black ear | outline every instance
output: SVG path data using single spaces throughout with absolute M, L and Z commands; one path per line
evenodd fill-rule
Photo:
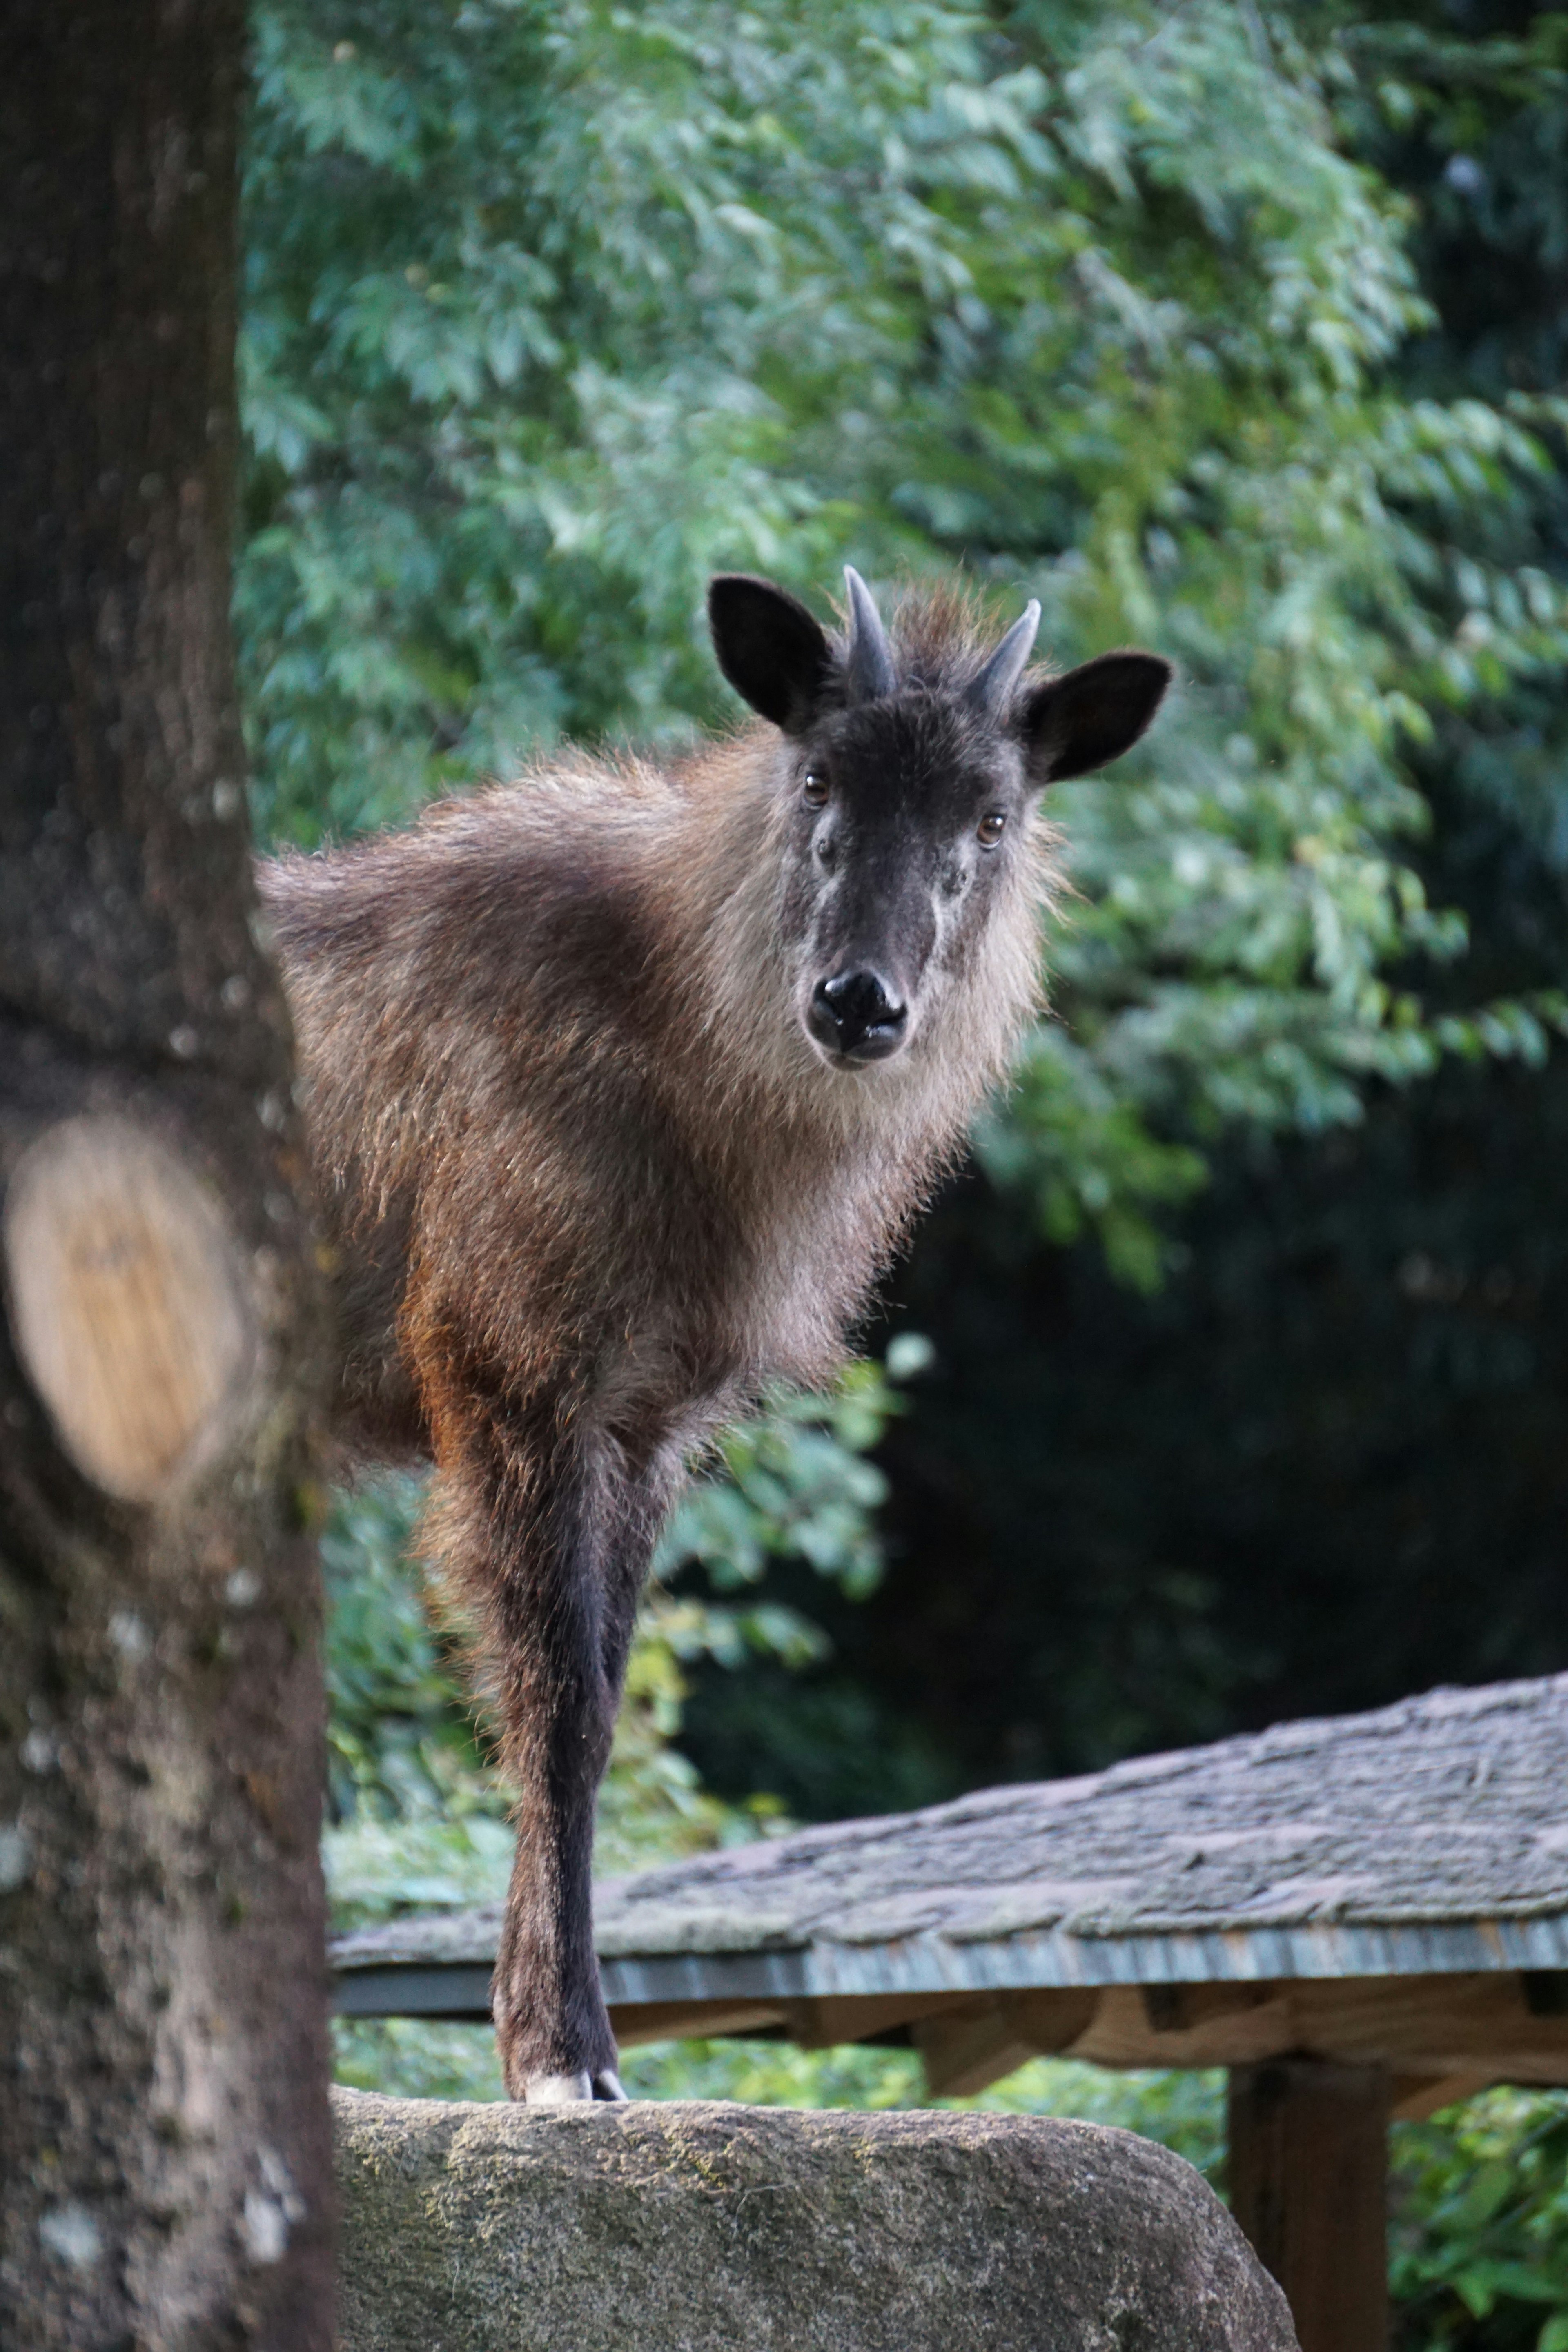
M 1173 672 L 1165 659 L 1144 652 L 1128 651 L 1103 655 L 1036 688 L 1026 698 L 1021 719 L 1032 781 L 1037 785 L 1075 777 L 1100 768 L 1124 752 L 1143 734 L 1155 715 Z
M 825 632 L 804 604 L 769 582 L 750 575 L 720 574 L 710 581 L 708 596 L 709 618 L 716 656 L 725 677 L 754 709 L 789 733 L 804 732 L 816 716 L 832 677 L 832 652 Z

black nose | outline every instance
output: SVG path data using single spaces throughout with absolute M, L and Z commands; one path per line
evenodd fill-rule
M 866 1062 L 883 1057 L 897 1049 L 907 1021 L 907 1006 L 894 997 L 880 974 L 864 969 L 840 973 L 819 982 L 813 992 L 810 1024 L 815 1036 L 831 1050 Z

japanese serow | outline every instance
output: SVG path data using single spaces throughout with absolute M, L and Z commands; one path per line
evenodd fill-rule
M 719 666 L 759 720 L 668 765 L 564 752 L 516 782 L 439 803 L 408 831 L 264 867 L 261 879 L 296 1019 L 317 1181 L 341 1268 L 342 1433 L 362 1454 L 433 1457 L 437 1471 L 426 1541 L 476 1620 L 501 1717 L 520 1832 L 492 2000 L 509 2090 L 534 2103 L 622 2097 L 595 1958 L 589 1885 L 594 1817 L 648 1557 L 689 1457 L 770 1381 L 822 1383 L 838 1367 L 852 1320 L 1037 1006 L 1041 917 L 1053 897 L 1052 835 L 1036 812 L 1047 786 L 1111 761 L 1144 732 L 1168 683 L 1168 665 L 1145 652 L 1112 652 L 1058 677 L 1028 667 L 1039 612 L 1034 604 L 993 649 L 952 593 L 910 596 L 888 627 L 854 572 L 841 634 L 773 584 L 740 575 L 712 581 L 709 613 Z

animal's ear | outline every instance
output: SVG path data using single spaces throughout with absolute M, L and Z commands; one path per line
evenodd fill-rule
M 710 623 L 717 662 L 729 682 L 756 711 L 791 734 L 803 732 L 816 719 L 833 676 L 832 651 L 824 630 L 802 603 L 767 581 L 748 575 L 721 573 L 711 580 L 707 596 Z
M 1173 675 L 1172 665 L 1161 657 L 1136 650 L 1102 655 L 1059 677 L 1035 688 L 1025 699 L 1020 723 L 1026 744 L 1031 781 L 1037 786 L 1087 773 L 1119 757 L 1143 734 L 1156 713 Z

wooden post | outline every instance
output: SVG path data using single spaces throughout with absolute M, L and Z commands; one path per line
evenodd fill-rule
M 1229 2078 L 1229 2182 L 1234 2218 L 1289 2298 L 1302 2352 L 1387 2352 L 1386 2230 L 1388 2080 L 1385 2069 L 1300 2058 L 1232 2068 Z

